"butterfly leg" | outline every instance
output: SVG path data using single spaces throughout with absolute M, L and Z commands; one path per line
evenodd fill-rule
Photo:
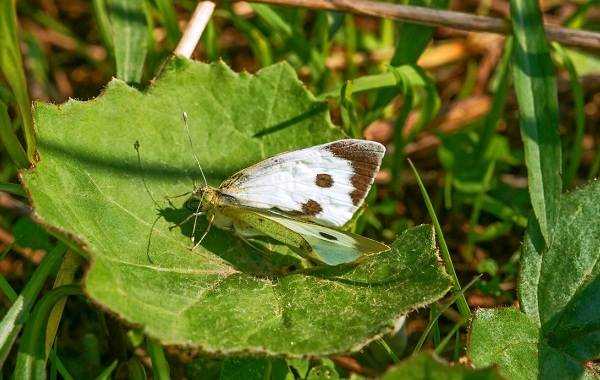
M 195 217 L 197 217 L 203 214 L 202 212 L 197 212 L 199 213 L 193 213 L 189 215 L 183 220 L 174 225 L 170 226 L 169 229 L 170 230 L 181 226 L 186 223 L 191 219 Z
M 175 205 L 170 201 L 190 194 L 192 193 L 189 191 L 178 195 L 172 196 L 164 196 L 164 199 L 168 202 L 171 207 L 175 208 Z
M 213 224 L 215 218 L 215 214 L 212 214 L 209 220 L 209 223 L 206 229 L 201 237 L 198 241 L 191 249 L 192 251 L 196 249 L 202 242 L 204 239 L 208 234 Z M 194 244 L 194 236 L 196 224 L 195 220 L 191 240 L 192 238 L 192 244 Z

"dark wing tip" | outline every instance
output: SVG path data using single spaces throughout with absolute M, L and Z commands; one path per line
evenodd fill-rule
M 369 190 L 380 167 L 385 152 L 385 148 L 382 144 L 373 141 L 354 139 L 345 139 L 336 141 L 326 145 L 325 149 L 329 150 L 334 156 L 347 160 L 351 163 L 354 173 L 351 180 L 354 189 L 350 194 L 353 204 L 357 207 L 361 205 Z

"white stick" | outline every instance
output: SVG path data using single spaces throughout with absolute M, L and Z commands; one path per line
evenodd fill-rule
M 187 58 L 190 58 L 195 48 L 198 43 L 205 28 L 215 8 L 215 3 L 211 1 L 203 1 L 198 4 L 187 26 L 179 43 L 174 52 L 175 55 Z

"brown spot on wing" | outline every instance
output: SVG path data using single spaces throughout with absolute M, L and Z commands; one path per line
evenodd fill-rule
M 307 202 L 302 204 L 302 212 L 306 215 L 310 216 L 314 216 L 318 214 L 323 210 L 320 204 L 317 202 L 311 199 L 310 198 Z
M 373 182 L 375 176 L 379 168 L 385 149 L 381 144 L 364 142 L 360 142 L 355 140 L 340 140 L 327 146 L 327 149 L 336 156 L 350 161 L 354 173 L 350 180 L 354 188 L 350 195 L 353 203 L 356 207 L 363 201 Z
M 317 186 L 324 188 L 328 188 L 333 186 L 333 179 L 330 174 L 321 173 L 317 174 L 315 182 Z

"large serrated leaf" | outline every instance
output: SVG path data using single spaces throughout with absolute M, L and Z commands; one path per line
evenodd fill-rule
M 513 309 L 479 311 L 473 323 L 470 350 L 470 355 L 476 365 L 500 364 L 502 370 L 509 378 L 572 379 L 593 377 L 591 369 L 583 365 L 586 361 L 598 358 L 600 350 L 600 225 L 597 221 L 600 210 L 600 182 L 596 181 L 563 197 L 560 204 L 558 220 L 552 245 L 545 250 L 542 236 L 536 228 L 530 228 L 523 243 L 521 270 L 519 285 L 519 296 L 523 313 Z
M 187 112 L 197 155 L 211 184 L 215 185 L 236 171 L 273 154 L 344 137 L 330 122 L 327 109 L 303 88 L 289 64 L 279 64 L 264 69 L 255 76 L 233 73 L 223 64 L 206 65 L 178 58 L 167 66 L 163 76 L 144 94 L 114 80 L 100 98 L 86 102 L 70 102 L 61 106 L 39 104 L 34 111 L 40 139 L 40 161 L 35 169 L 22 175 L 39 220 L 55 231 L 75 237 L 93 260 L 86 278 L 86 291 L 92 299 L 132 323 L 142 326 L 145 332 L 166 344 L 199 346 L 206 351 L 227 353 L 262 352 L 295 355 L 320 355 L 357 349 L 374 337 L 392 329 L 401 315 L 443 296 L 451 282 L 439 264 L 432 229 L 426 225 L 406 231 L 389 251 L 363 263 L 354 269 L 329 268 L 309 274 L 275 275 L 281 255 L 261 255 L 227 232 L 214 229 L 196 251 L 189 251 L 191 226 L 170 231 L 168 227 L 185 216 L 187 211 L 168 207 L 162 197 L 192 190 L 192 178 L 199 178 L 181 119 L 182 112 Z M 133 143 L 139 139 L 142 167 L 138 165 Z M 144 186 L 159 203 L 159 219 L 154 203 Z M 203 222 L 198 230 L 203 231 L 207 223 Z

